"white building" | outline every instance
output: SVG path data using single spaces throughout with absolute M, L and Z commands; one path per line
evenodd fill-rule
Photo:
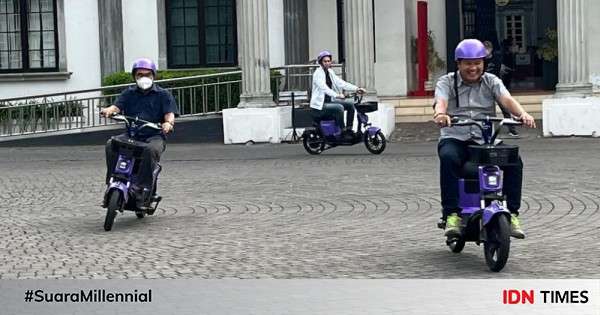
M 416 0 L 101 0 L 0 0 L 0 99 L 4 98 L 100 87 L 102 77 L 115 71 L 128 70 L 134 58 L 144 56 L 157 60 L 161 69 L 216 67 L 240 67 L 243 71 L 242 105 L 249 107 L 268 107 L 268 68 L 289 64 L 303 64 L 314 58 L 320 50 L 327 49 L 334 53 L 334 58 L 345 63 L 349 80 L 376 92 L 379 99 L 393 103 L 406 97 L 416 86 L 416 74 L 411 42 L 416 35 Z M 435 50 L 448 66 L 436 71 L 435 76 L 453 69 L 452 52 L 457 42 L 464 37 L 478 37 L 492 40 L 498 45 L 510 37 L 514 39 L 513 51 L 516 70 L 512 84 L 514 90 L 545 90 L 558 71 L 558 90 L 561 95 L 591 95 L 593 82 L 596 89 L 600 84 L 600 53 L 600 41 L 594 39 L 600 35 L 600 21 L 593 18 L 600 13 L 600 1 L 585 0 L 430 0 L 428 4 L 428 26 L 435 36 Z M 558 63 L 548 64 L 537 58 L 536 52 L 547 28 L 556 29 L 559 35 Z

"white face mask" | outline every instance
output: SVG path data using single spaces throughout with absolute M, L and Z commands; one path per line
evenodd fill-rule
M 136 81 L 137 85 L 140 89 L 145 90 L 149 89 L 152 85 L 153 84 L 153 80 L 151 78 L 147 77 L 141 77 Z

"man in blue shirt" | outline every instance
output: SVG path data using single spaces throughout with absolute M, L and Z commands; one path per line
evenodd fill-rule
M 160 87 L 153 82 L 156 76 L 156 65 L 150 59 L 140 58 L 135 61 L 132 68 L 132 74 L 136 82 L 136 86 L 129 87 L 121 93 L 115 104 L 102 109 L 100 114 L 105 117 L 110 117 L 114 114 L 120 113 L 155 123 L 161 123 L 162 131 L 149 128 L 144 128 L 138 133 L 137 140 L 147 143 L 144 149 L 138 175 L 138 182 L 140 190 L 145 188 L 151 191 L 153 179 L 153 171 L 166 147 L 166 134 L 173 131 L 175 119 L 178 111 L 174 97 L 169 91 Z M 106 145 L 106 156 L 107 166 L 106 183 L 108 184 L 119 154 L 113 151 L 110 139 Z M 117 136 L 128 138 L 127 133 Z

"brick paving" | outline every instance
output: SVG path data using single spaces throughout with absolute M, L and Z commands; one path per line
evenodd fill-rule
M 536 131 L 525 132 L 520 140 L 508 140 L 520 144 L 525 167 L 522 218 L 528 239 L 512 241 L 509 263 L 501 273 L 490 273 L 485 265 L 482 248 L 470 242 L 461 254 L 453 254 L 446 247 L 441 231 L 435 227 L 439 212 L 438 163 L 436 152 L 436 130 L 429 124 L 400 125 L 386 151 L 380 156 L 370 155 L 362 145 L 333 149 L 318 156 L 309 156 L 299 144 L 268 145 L 171 144 L 163 157 L 159 191 L 164 199 L 155 215 L 138 220 L 132 211 L 118 215 L 113 230 L 107 233 L 102 228 L 105 212 L 100 206 L 103 190 L 104 158 L 102 146 L 12 148 L 0 150 L 0 279 L 75 279 L 300 278 L 600 278 L 600 193 L 598 189 L 598 138 L 540 138 Z

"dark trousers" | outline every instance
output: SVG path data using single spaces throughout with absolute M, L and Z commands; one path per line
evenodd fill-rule
M 166 147 L 165 139 L 161 136 L 153 136 L 143 141 L 147 143 L 142 153 L 139 168 L 137 175 L 139 188 L 146 188 L 151 189 L 153 182 L 153 171 L 159 162 L 160 158 Z M 108 184 L 115 167 L 118 157 L 118 152 L 114 152 L 112 148 L 112 140 L 109 139 L 105 147 L 107 168 L 106 177 L 106 184 Z M 128 139 L 128 134 L 122 134 L 117 136 L 121 139 Z
M 469 141 L 462 141 L 455 139 L 442 139 L 438 145 L 438 153 L 440 161 L 440 179 L 441 197 L 444 217 L 452 213 L 456 213 L 460 212 L 459 203 L 459 188 L 458 181 L 462 174 L 462 170 L 463 166 L 468 159 L 468 145 L 477 143 Z M 521 202 L 522 178 L 523 163 L 519 156 L 519 162 L 516 166 L 500 167 L 503 171 L 503 191 L 506 196 L 508 210 L 512 213 L 518 214 Z
M 321 118 L 331 117 L 335 120 L 337 125 L 342 129 L 345 129 L 348 125 L 347 129 L 352 129 L 355 112 L 354 104 L 352 101 L 335 99 L 330 103 L 324 103 L 323 107 L 321 111 L 316 110 Z M 345 110 L 346 112 L 346 124 L 344 121 L 343 116 Z

